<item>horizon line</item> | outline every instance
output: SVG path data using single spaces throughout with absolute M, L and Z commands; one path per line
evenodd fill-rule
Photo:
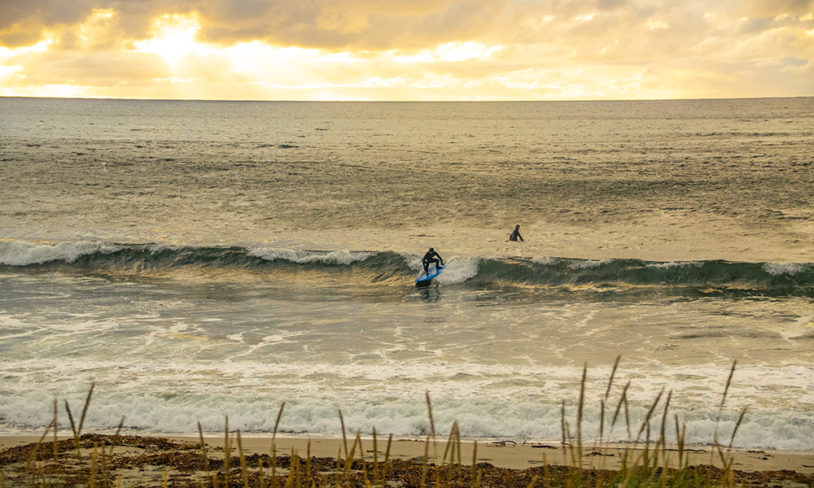
M 602 102 L 648 102 L 671 101 L 712 101 L 735 100 L 766 100 L 789 99 L 814 98 L 814 95 L 774 96 L 739 97 L 720 97 L 700 98 L 696 97 L 659 99 L 655 98 L 637 98 L 625 99 L 621 98 L 573 99 L 552 99 L 548 100 L 530 99 L 484 100 L 401 100 L 397 99 L 389 100 L 319 100 L 297 99 L 233 99 L 201 98 L 159 98 L 117 97 L 87 97 L 40 96 L 20 95 L 0 95 L 0 99 L 68 100 L 109 101 L 155 101 L 178 102 L 222 102 L 253 103 L 257 102 L 266 103 L 523 103 Z

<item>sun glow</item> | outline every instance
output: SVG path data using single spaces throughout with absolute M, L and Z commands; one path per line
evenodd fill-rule
M 172 14 L 160 16 L 153 21 L 151 31 L 152 35 L 150 39 L 134 42 L 137 51 L 158 54 L 171 64 L 177 64 L 182 58 L 192 55 L 205 55 L 212 50 L 204 44 L 197 42 L 196 37 L 201 27 L 197 15 Z

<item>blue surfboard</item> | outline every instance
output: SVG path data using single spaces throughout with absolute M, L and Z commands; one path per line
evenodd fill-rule
M 430 270 L 429 274 L 422 272 L 416 279 L 416 285 L 419 286 L 423 285 L 427 285 L 444 270 L 446 266 L 441 266 Z

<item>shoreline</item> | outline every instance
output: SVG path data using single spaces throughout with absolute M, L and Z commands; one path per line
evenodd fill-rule
M 476 464 L 487 463 L 493 467 L 520 470 L 547 465 L 558 466 L 578 466 L 585 469 L 618 470 L 625 461 L 632 464 L 644 456 L 653 456 L 655 446 L 614 444 L 598 446 L 591 442 L 584 443 L 580 457 L 576 445 L 561 447 L 559 442 L 529 442 L 509 440 L 481 441 L 461 440 L 459 457 L 462 465 L 472 466 L 474 450 L 477 449 Z M 791 471 L 806 475 L 814 475 L 814 451 L 794 451 L 767 449 L 721 448 L 721 453 L 712 445 L 684 446 L 683 453 L 690 466 L 704 466 L 723 467 L 722 452 L 724 459 L 731 460 L 731 469 L 746 472 Z M 287 456 L 294 452 L 301 457 L 336 458 L 346 456 L 343 438 L 282 435 L 274 439 L 277 456 Z M 427 448 L 424 438 L 393 438 L 388 456 L 393 460 L 421 461 L 426 451 L 430 462 L 442 465 L 448 440 L 446 436 L 437 436 Z M 272 454 L 272 437 L 267 435 L 250 435 L 241 435 L 240 442 L 245 455 Z M 0 452 L 37 443 L 42 435 L 0 435 Z M 160 434 L 138 435 L 123 434 L 123 437 L 146 439 L 164 439 L 181 444 L 196 445 L 200 442 L 198 435 L 182 434 Z M 207 433 L 203 437 L 212 455 L 223 456 L 224 434 Z M 668 456 L 660 464 L 677 468 L 679 449 L 668 445 L 666 449 L 658 449 L 659 457 Z M 364 460 L 374 462 L 374 439 L 369 436 L 362 436 L 361 441 Z M 375 457 L 381 462 L 384 458 L 388 444 L 387 436 L 376 438 Z M 238 453 L 238 438 L 232 431 L 229 438 L 233 456 Z M 348 436 L 347 449 L 351 450 L 356 438 Z M 53 434 L 42 440 L 46 445 L 54 441 Z M 60 441 L 70 440 L 70 436 L 58 435 Z

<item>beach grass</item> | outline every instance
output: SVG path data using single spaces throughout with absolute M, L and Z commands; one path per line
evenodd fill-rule
M 132 486 L 282 488 L 331 487 L 432 487 L 443 488 L 486 487 L 597 487 L 814 486 L 814 476 L 791 472 L 743 472 L 734 470 L 731 450 L 737 430 L 748 410 L 743 408 L 726 447 L 719 442 L 717 425 L 708 464 L 690 464 L 686 449 L 686 425 L 670 412 L 672 392 L 658 391 L 633 439 L 627 397 L 629 382 L 623 387 L 608 429 L 608 439 L 623 411 L 629 442 L 618 449 L 619 463 L 611 469 L 603 461 L 585 466 L 585 461 L 611 445 L 604 439 L 605 411 L 620 358 L 616 358 L 600 407 L 599 435 L 589 444 L 582 437 L 587 364 L 583 368 L 573 430 L 562 406 L 560 445 L 555 448 L 564 461 L 556 464 L 543 449 L 537 466 L 521 469 L 502 468 L 478 459 L 478 443 L 462 441 L 459 422 L 454 421 L 444 439 L 438 439 L 430 394 L 426 394 L 429 431 L 423 441 L 423 456 L 399 460 L 390 455 L 394 440 L 389 434 L 384 452 L 380 451 L 378 432 L 364 437 L 358 430 L 349 444 L 342 411 L 337 412 L 343 437 L 335 458 L 312 456 L 310 439 L 303 453 L 293 448 L 288 453 L 280 453 L 275 442 L 286 403 L 280 404 L 267 453 L 246 453 L 240 429 L 232 431 L 225 416 L 222 448 L 209 445 L 198 422 L 198 442 L 181 442 L 146 436 L 120 435 L 124 417 L 114 435 L 82 433 L 95 385 L 91 385 L 77 424 L 67 401 L 63 404 L 71 426 L 71 436 L 60 441 L 57 436 L 58 416 L 56 400 L 53 419 L 37 443 L 0 450 L 0 487 L 55 487 L 82 486 L 100 488 Z M 736 367 L 733 362 L 717 411 L 720 419 Z M 676 437 L 673 443 L 667 440 L 668 421 L 674 422 Z M 465 466 L 463 451 L 472 451 L 471 464 Z M 48 447 L 45 438 L 53 432 L 53 439 Z

